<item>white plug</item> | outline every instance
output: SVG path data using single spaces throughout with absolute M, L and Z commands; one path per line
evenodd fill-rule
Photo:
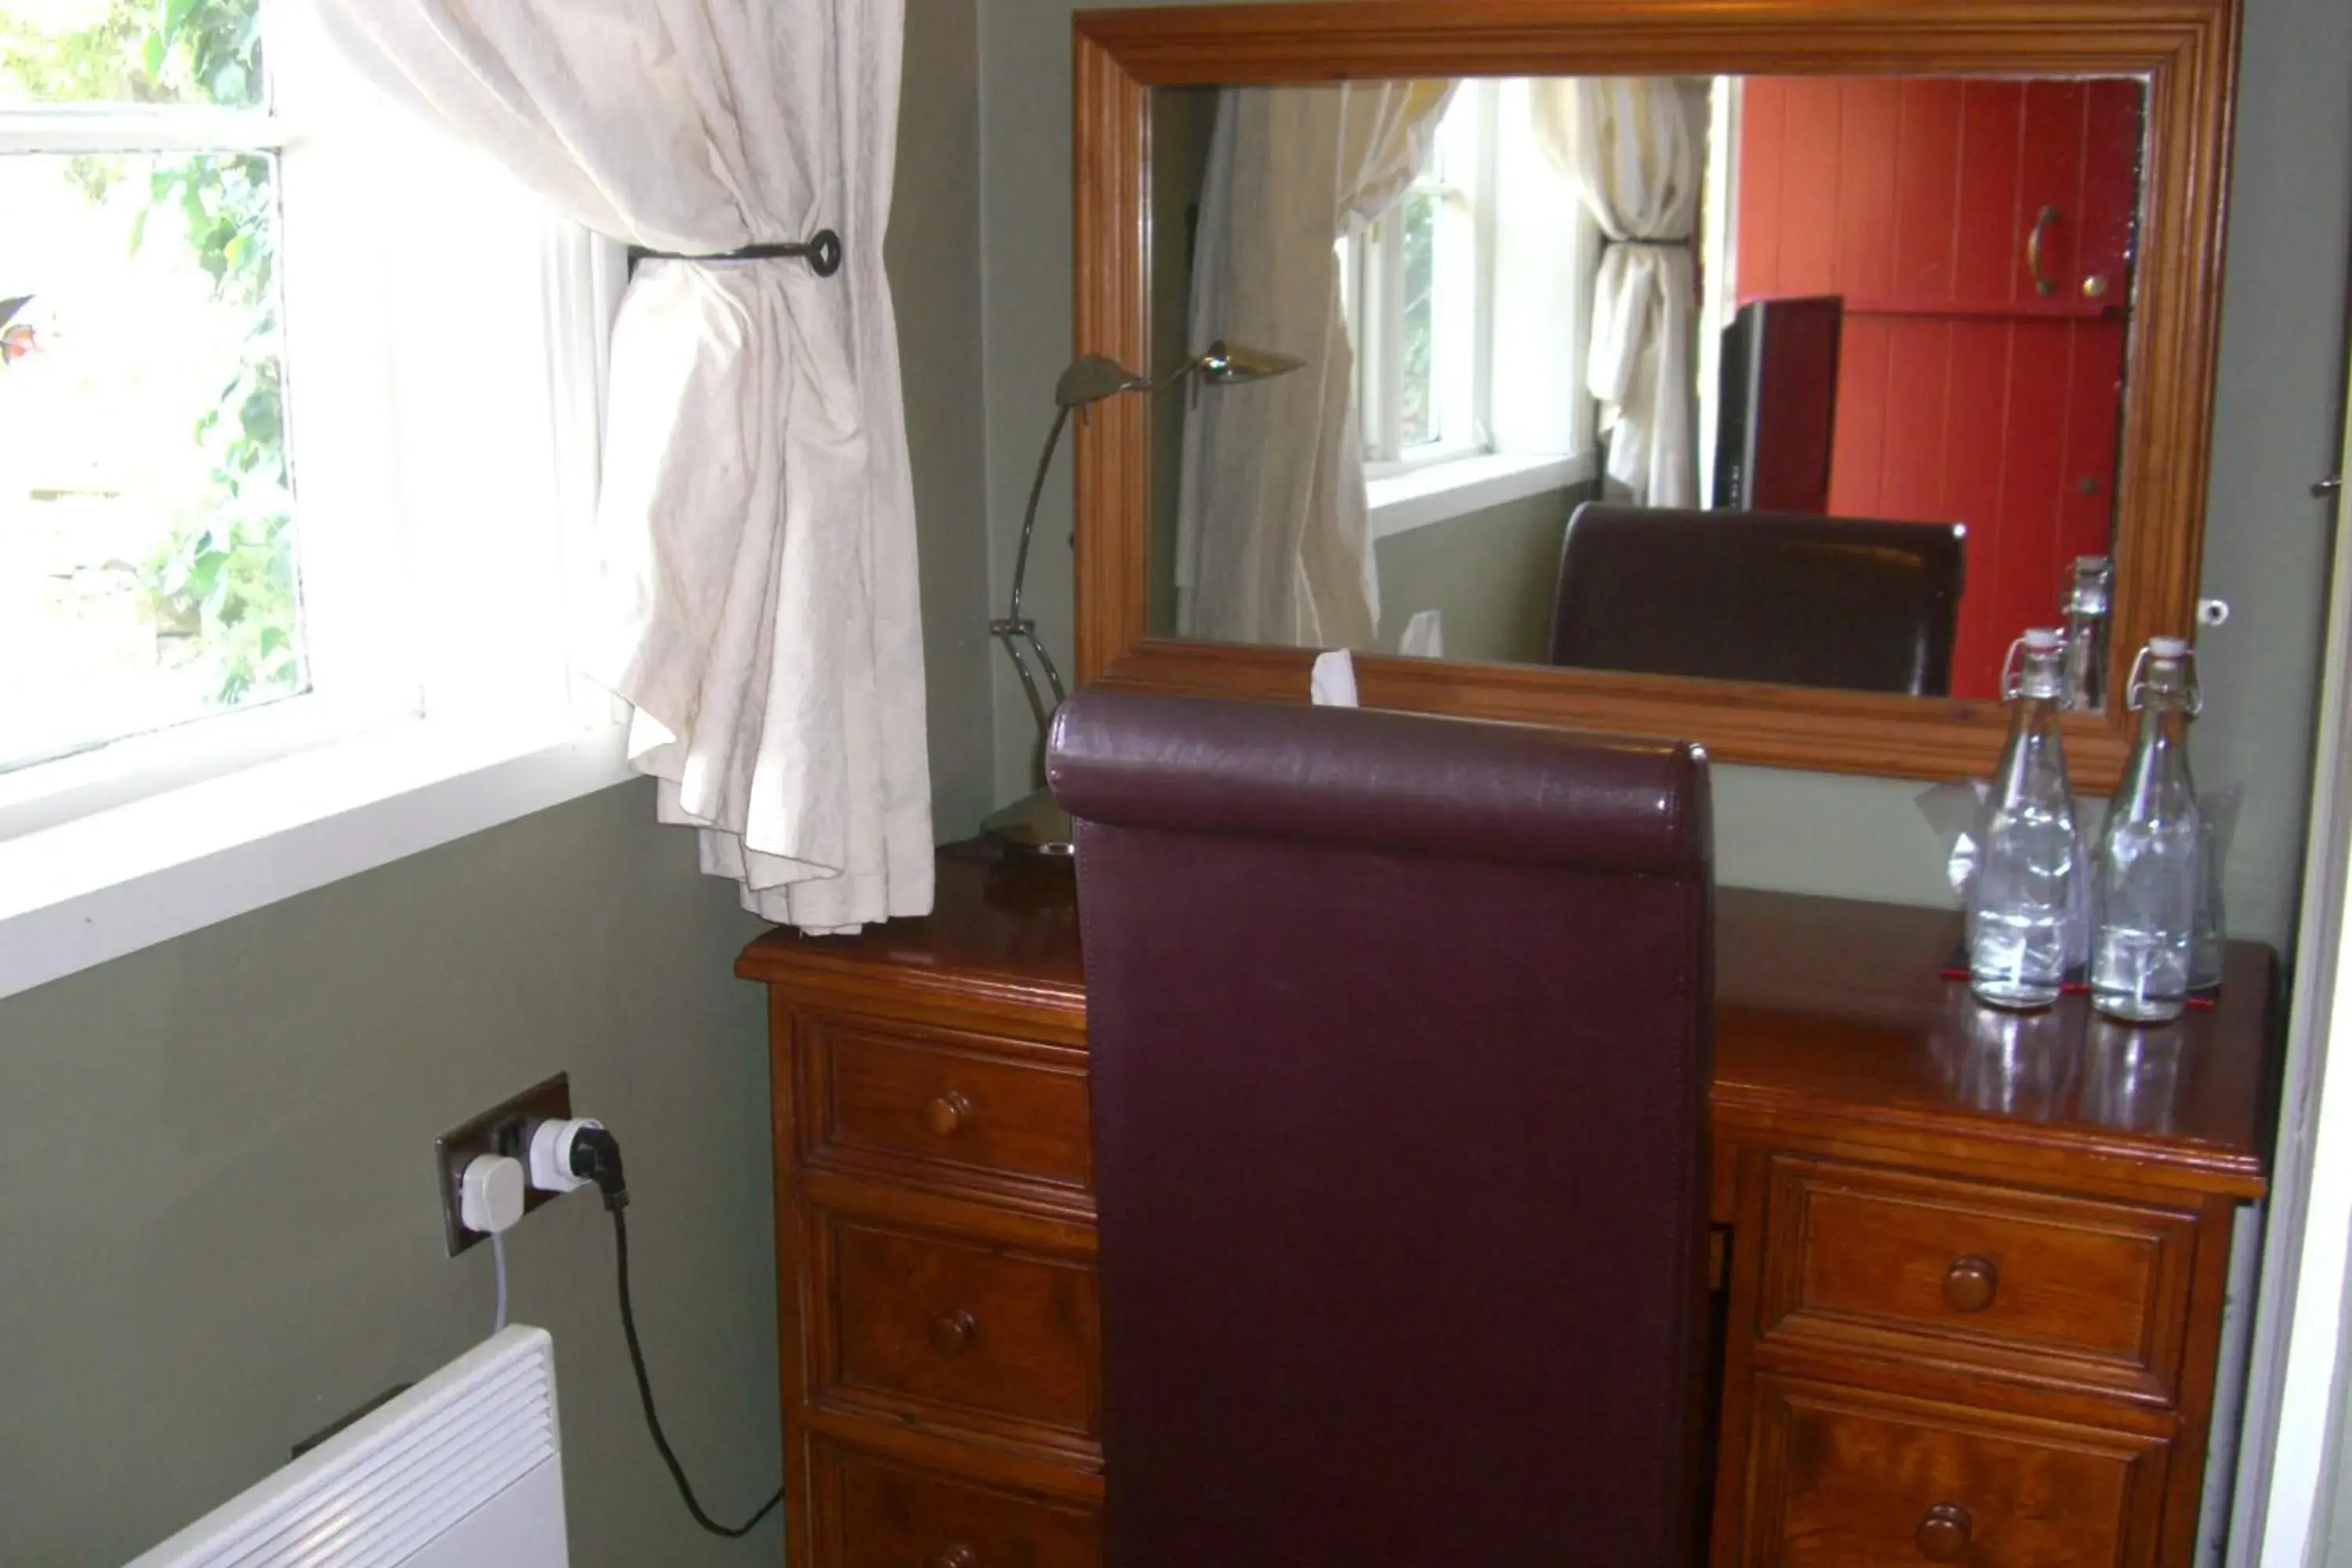
M 522 1163 L 510 1156 L 485 1154 L 471 1159 L 461 1175 L 459 1217 L 465 1227 L 477 1232 L 494 1235 L 510 1228 L 523 1217 L 526 1186 Z
M 532 1132 L 529 1147 L 530 1185 L 540 1191 L 559 1194 L 571 1192 L 587 1184 L 587 1178 L 573 1173 L 572 1158 L 574 1141 L 582 1131 L 604 1127 L 600 1121 L 585 1118 L 551 1120 L 541 1122 Z

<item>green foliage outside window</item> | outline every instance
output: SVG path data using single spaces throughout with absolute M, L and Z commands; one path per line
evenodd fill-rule
M 173 520 L 172 535 L 142 567 L 142 581 L 157 627 L 194 636 L 217 680 L 217 698 L 226 706 L 299 690 L 304 681 L 296 637 L 299 605 L 277 285 L 275 161 L 264 154 L 193 153 L 138 160 L 150 171 L 146 202 L 132 228 L 132 247 L 184 246 L 211 280 L 214 300 L 250 321 L 236 374 L 191 433 L 210 465 L 205 493 Z M 0 7 L 0 93 L 11 84 L 37 102 L 253 107 L 263 101 L 265 86 L 257 0 L 110 0 L 101 14 L 77 28 L 53 32 Z M 77 158 L 73 178 L 93 202 L 105 200 L 127 175 L 125 159 L 100 154 Z
M 1427 192 L 1409 192 L 1402 203 L 1403 287 L 1403 360 L 1398 442 L 1408 447 L 1435 440 L 1446 433 L 1437 428 L 1433 372 L 1438 197 Z

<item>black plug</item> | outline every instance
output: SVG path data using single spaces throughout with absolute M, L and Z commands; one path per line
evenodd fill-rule
M 572 1174 L 593 1182 L 600 1191 L 607 1212 L 616 1212 L 627 1205 L 629 1200 L 620 1147 L 615 1136 L 602 1127 L 584 1127 L 572 1136 L 570 1152 Z

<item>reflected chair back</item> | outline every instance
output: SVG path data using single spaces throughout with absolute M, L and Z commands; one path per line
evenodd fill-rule
M 1553 666 L 1928 696 L 1949 695 L 1954 639 L 1965 582 L 1965 527 L 1956 523 L 1920 523 L 1780 513 L 1645 508 L 1591 502 L 1577 508 L 1566 529 L 1554 601 L 1549 660 Z
M 1420 1568 L 1520 1563 L 1682 1564 L 1701 1538 L 1711 950 L 1708 773 L 1696 748 L 1395 713 L 1088 690 L 1060 710 L 1048 747 L 1048 782 L 1075 821 L 1098 1215 L 1108 1568 Z

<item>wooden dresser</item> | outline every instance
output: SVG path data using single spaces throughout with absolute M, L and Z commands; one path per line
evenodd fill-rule
M 2235 943 L 2222 1005 L 2167 1029 L 2136 1032 L 2090 1017 L 2079 998 L 2033 1018 L 1981 1011 L 1939 973 L 1958 930 L 1948 912 L 1724 889 L 1719 896 L 1713 1196 L 1727 1295 L 1712 1557 L 1717 1568 L 1884 1568 L 1913 1561 L 2006 1568 L 2186 1568 L 2192 1559 L 2234 1209 L 2263 1192 L 2276 1048 L 2272 953 Z M 1099 1561 L 1100 1418 L 1083 979 L 1068 878 L 998 867 L 978 849 L 942 851 L 937 914 L 846 939 L 761 938 L 742 954 L 738 973 L 770 985 L 788 1556 L 807 1568 L 1089 1568 Z

